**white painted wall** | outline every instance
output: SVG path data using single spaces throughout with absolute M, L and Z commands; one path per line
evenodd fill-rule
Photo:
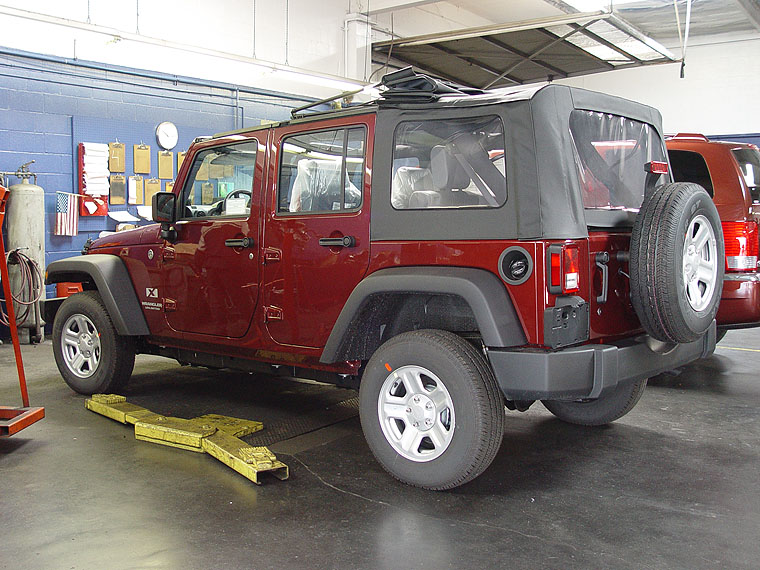
M 700 132 L 706 135 L 760 133 L 760 39 L 746 39 L 708 45 L 691 45 L 687 48 L 685 78 L 679 79 L 680 63 L 622 70 L 559 81 L 563 83 L 621 96 L 654 106 L 662 113 L 665 132 L 669 133 L 684 132 Z M 674 54 L 680 54 L 679 48 L 670 46 Z
M 168 0 L 139 2 L 139 21 L 136 0 L 91 0 L 88 25 L 88 0 L 3 0 L 0 10 L 0 46 L 50 55 L 94 61 L 319 97 L 325 97 L 353 87 L 358 83 L 304 80 L 292 73 L 301 69 L 317 75 L 344 76 L 343 27 L 350 0 L 216 0 Z M 67 19 L 73 26 L 60 25 L 65 22 L 42 22 L 24 16 L 38 14 Z M 256 63 L 274 63 L 279 69 L 275 71 Z M 15 14 L 1 13 L 6 7 L 18 10 Z

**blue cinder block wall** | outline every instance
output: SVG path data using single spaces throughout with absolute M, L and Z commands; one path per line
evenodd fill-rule
M 126 144 L 127 164 L 126 176 L 132 174 L 132 144 L 144 143 L 151 146 L 152 177 L 157 177 L 157 144 L 155 140 L 155 128 L 161 121 L 173 121 L 178 127 L 180 139 L 175 151 L 186 149 L 195 137 L 261 124 L 261 120 L 284 120 L 289 118 L 291 108 L 308 103 L 308 99 L 255 89 L 75 60 L 69 60 L 0 48 L 0 171 L 14 172 L 22 164 L 34 160 L 31 171 L 37 174 L 37 184 L 45 189 L 46 263 L 66 256 L 77 255 L 88 238 L 95 237 L 102 231 L 115 229 L 116 222 L 107 217 L 80 217 L 78 237 L 52 236 L 56 191 L 76 192 L 76 146 L 81 142 L 107 143 L 117 140 Z M 109 206 L 109 210 L 128 209 L 134 214 L 134 209 L 127 206 Z M 8 176 L 6 185 L 16 184 L 17 179 Z M 55 294 L 49 287 L 48 296 Z

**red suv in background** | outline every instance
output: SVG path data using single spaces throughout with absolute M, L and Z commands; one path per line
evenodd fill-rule
M 760 273 L 758 269 L 758 253 L 760 246 L 758 227 L 760 220 L 760 151 L 757 146 L 741 142 L 712 141 L 701 134 L 680 134 L 665 139 L 674 181 L 699 183 L 713 198 L 721 219 L 725 242 L 725 274 L 722 296 L 717 318 L 720 339 L 727 329 L 760 326 Z

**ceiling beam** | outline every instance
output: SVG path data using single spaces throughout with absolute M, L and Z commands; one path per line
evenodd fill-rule
M 589 38 L 621 55 L 629 61 L 633 61 L 640 64 L 642 60 L 634 55 L 628 52 L 611 42 L 587 29 L 582 29 L 581 27 L 574 24 L 570 24 L 570 27 L 577 30 Z
M 735 0 L 736 2 L 746 14 L 753 25 L 760 31 L 760 3 L 756 0 Z
M 356 10 L 363 14 L 370 15 L 374 15 L 403 10 L 440 2 L 442 0 L 371 0 L 371 2 L 367 2 L 367 10 Z
M 488 35 L 545 28 L 551 26 L 567 25 L 573 23 L 581 25 L 610 18 L 613 14 L 601 12 L 595 12 L 539 19 L 520 22 L 485 26 L 405 38 L 389 40 L 374 43 L 374 47 L 383 47 L 392 44 L 396 47 L 414 45 L 420 45 L 438 42 L 451 41 Z

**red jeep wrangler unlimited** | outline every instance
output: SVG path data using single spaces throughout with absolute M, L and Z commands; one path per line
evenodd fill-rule
M 288 122 L 219 135 L 191 146 L 172 193 L 159 193 L 152 203 L 157 224 L 95 240 L 83 255 L 49 264 L 47 282 L 80 281 L 86 290 L 63 301 L 55 316 L 53 339 L 56 362 L 66 382 L 80 394 L 121 390 L 132 373 L 135 352 L 165 355 L 182 363 L 359 384 L 362 429 L 376 458 L 396 479 L 430 489 L 449 489 L 473 479 L 486 469 L 500 448 L 506 408 L 524 410 L 537 399 L 563 421 L 586 425 L 607 424 L 633 409 L 649 376 L 709 355 L 715 348 L 715 316 L 724 272 L 723 243 L 717 211 L 706 191 L 694 184 L 670 183 L 658 111 L 615 97 L 557 85 L 471 94 L 405 70 L 383 78 L 387 89 L 379 100 L 335 112 L 299 116 Z

